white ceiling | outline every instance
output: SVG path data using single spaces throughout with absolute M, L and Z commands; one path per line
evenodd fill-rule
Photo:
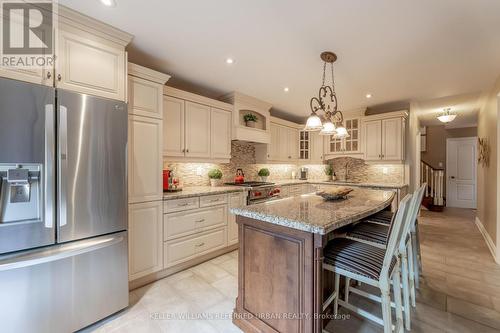
M 322 63 L 318 55 L 325 50 L 335 51 L 339 57 L 335 68 L 337 92 L 341 108 L 346 110 L 399 100 L 426 100 L 484 90 L 493 84 L 500 71 L 500 1 L 488 0 L 421 0 L 417 1 L 383 0 L 372 1 L 362 0 L 215 0 L 211 1 L 177 0 L 116 0 L 118 4 L 115 8 L 107 8 L 101 5 L 99 0 L 59 0 L 63 4 L 136 35 L 129 49 L 129 57 L 132 61 L 173 75 L 170 84 L 183 88 L 188 87 L 213 97 L 235 90 L 254 96 L 273 104 L 273 111 L 281 111 L 293 117 L 305 117 L 309 112 L 309 99 L 317 93 L 321 80 Z M 226 57 L 234 57 L 235 63 L 229 67 L 225 62 Z M 364 97 L 369 91 L 374 97 L 368 100 Z M 291 89 L 287 94 L 283 90 L 285 85 Z

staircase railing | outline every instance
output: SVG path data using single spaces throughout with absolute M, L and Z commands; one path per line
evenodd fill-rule
M 421 161 L 420 169 L 421 173 L 421 184 L 426 183 L 428 184 L 425 195 L 433 199 L 433 204 L 437 206 L 444 206 L 445 196 L 445 170 L 441 168 L 435 168 L 423 161 Z

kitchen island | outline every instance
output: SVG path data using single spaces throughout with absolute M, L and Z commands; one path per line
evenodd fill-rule
M 323 248 L 329 240 L 333 238 L 338 229 L 384 209 L 390 205 L 395 195 L 394 191 L 376 190 L 357 188 L 348 195 L 346 199 L 337 201 L 327 201 L 314 194 L 306 194 L 230 210 L 237 215 L 240 242 L 239 251 L 238 295 L 234 314 L 233 322 L 245 332 L 277 332 L 318 333 L 322 331 L 323 298 L 329 287 L 330 276 L 322 271 Z

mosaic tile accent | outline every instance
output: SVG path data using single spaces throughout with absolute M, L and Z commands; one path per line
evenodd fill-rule
M 309 172 L 309 179 L 314 180 L 325 180 L 326 176 L 324 173 L 325 164 L 304 164 L 300 163 L 294 164 L 256 164 L 255 153 L 255 147 L 253 144 L 239 141 L 233 141 L 232 145 L 230 162 L 223 164 L 201 163 L 171 163 L 164 160 L 164 168 L 169 168 L 174 171 L 174 174 L 179 177 L 183 186 L 205 186 L 210 184 L 207 174 L 210 169 L 215 168 L 219 168 L 223 174 L 222 182 L 232 182 L 238 168 L 242 169 L 245 175 L 245 180 L 261 180 L 257 174 L 259 169 L 267 167 L 270 171 L 269 181 L 278 181 L 292 179 L 292 172 L 295 172 L 295 178 L 299 178 L 299 173 L 300 167 L 307 167 Z M 359 182 L 376 183 L 400 183 L 404 182 L 404 165 L 378 165 L 366 164 L 362 159 L 358 159 L 341 157 L 327 161 L 332 164 L 338 178 L 342 179 L 345 172 L 345 164 L 349 162 L 349 169 L 348 180 Z M 198 177 L 197 173 L 203 175 Z

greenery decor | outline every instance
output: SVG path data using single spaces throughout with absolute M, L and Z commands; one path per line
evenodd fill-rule
M 255 114 L 247 113 L 249 114 L 245 114 L 243 118 L 245 122 L 257 122 L 257 118 L 258 119 L 256 115 Z
M 221 179 L 223 174 L 222 174 L 221 170 L 214 168 L 215 169 L 211 169 L 208 173 L 209 178 L 212 179 Z
M 265 168 L 263 168 L 258 171 L 258 176 L 265 177 L 269 176 L 270 174 L 270 173 L 269 169 Z
M 327 176 L 332 176 L 333 174 L 333 167 L 331 165 L 327 165 L 327 167 L 326 165 L 324 171 Z

